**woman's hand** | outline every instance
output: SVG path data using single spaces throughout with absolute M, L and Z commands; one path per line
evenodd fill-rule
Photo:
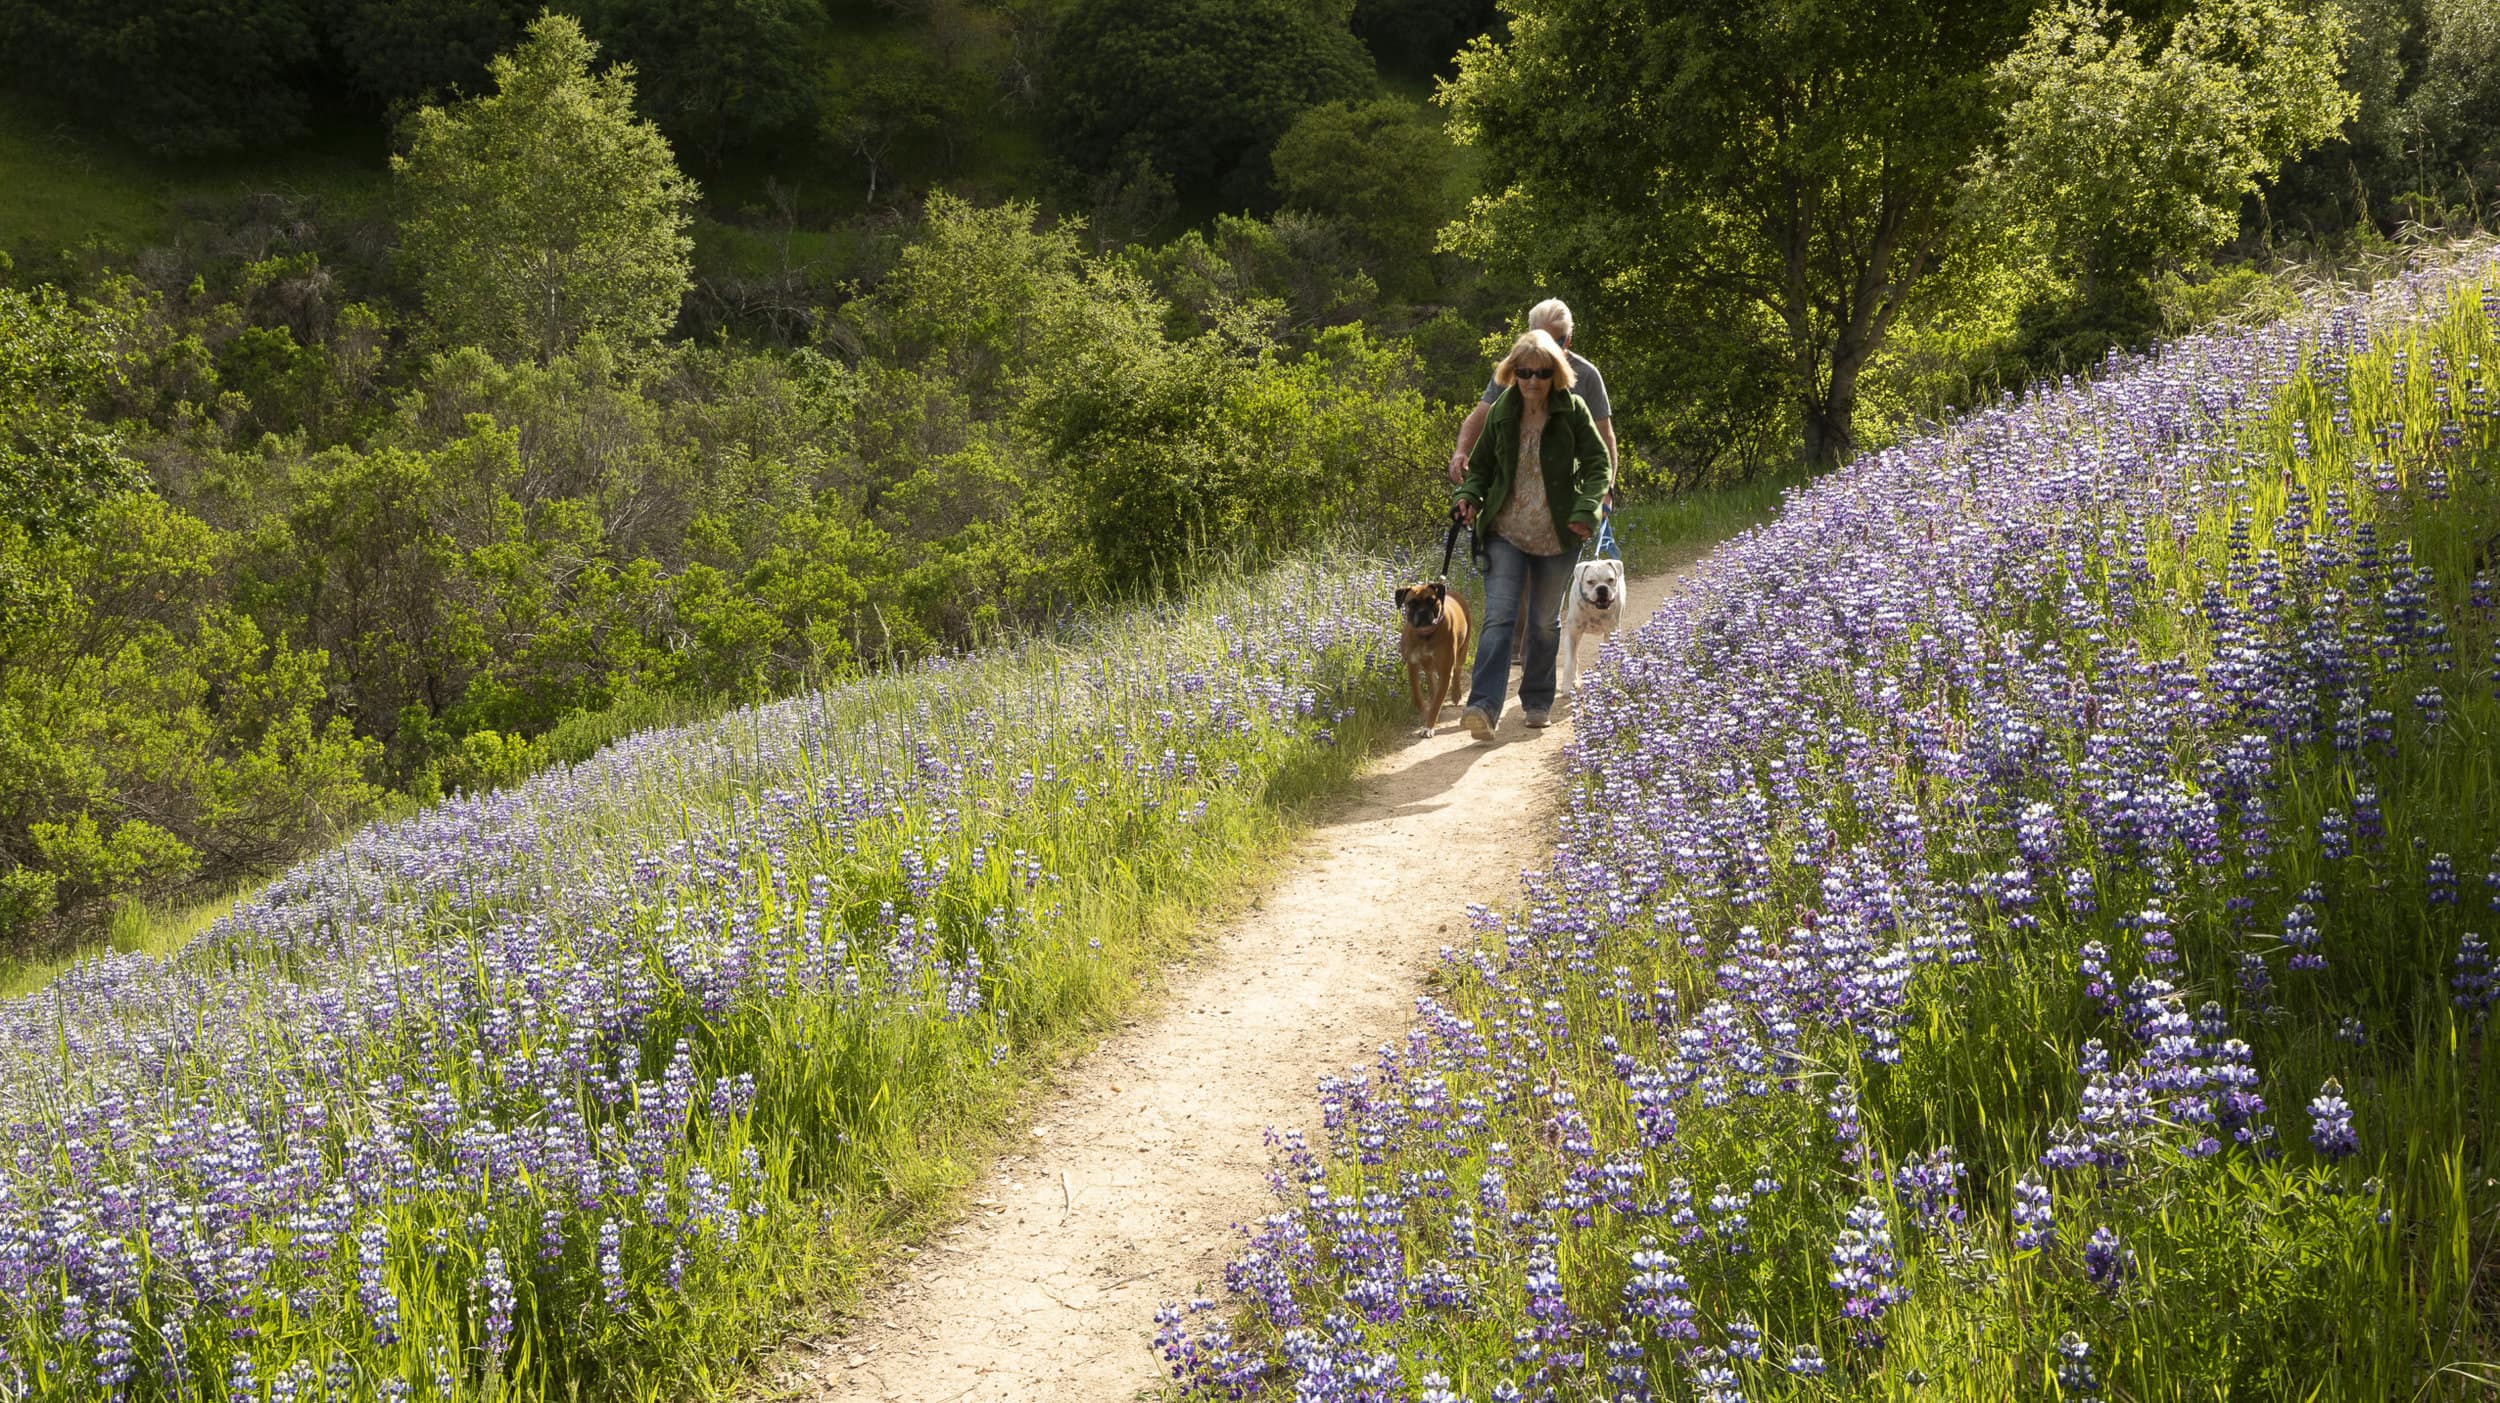
M 1467 469 L 1467 455 L 1454 452 L 1449 460 L 1448 471 L 1449 481 L 1454 485 L 1464 481 Z
M 1462 523 L 1468 526 L 1473 527 L 1477 512 L 1477 505 L 1474 501 L 1462 500 L 1456 504 Z
M 1579 522 L 1573 522 L 1568 525 L 1571 532 L 1580 538 L 1585 539 L 1591 535 L 1591 528 Z

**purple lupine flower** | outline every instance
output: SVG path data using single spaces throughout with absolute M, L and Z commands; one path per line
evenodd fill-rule
M 485 1350 L 490 1369 L 499 1369 L 508 1349 L 516 1301 L 513 1284 L 500 1249 L 490 1246 L 483 1255 L 482 1280 L 487 1303 L 485 1322 Z
M 2086 994 L 2114 1015 L 2119 1009 L 2118 995 L 2110 979 L 2108 950 L 2099 940 L 2085 942 L 2079 953 L 2079 965 L 2084 978 Z
M 1826 1370 L 1825 1362 L 1818 1348 L 1810 1343 L 1801 1343 L 1794 1346 L 1786 1367 L 1789 1373 L 1798 1377 L 1817 1378 L 1823 1376 Z
M 2427 898 L 2434 905 L 2455 905 L 2458 900 L 2456 875 L 2452 861 L 2447 853 L 2434 853 L 2428 862 L 2426 872 Z
M 2461 935 L 2454 959 L 2451 982 L 2453 1006 L 2461 1012 L 2470 1015 L 2478 1027 L 2500 997 L 2500 980 L 2495 979 L 2491 953 L 2482 936 L 2471 932 Z
M 1922 1230 L 1931 1233 L 1950 1232 L 1962 1225 L 1964 1214 L 1958 1198 L 1959 1182 L 1966 1172 L 1950 1146 L 1941 1146 L 1923 1159 L 1913 1155 L 1895 1171 L 1895 1185 Z
M 2341 1160 L 2357 1152 L 2360 1146 L 2352 1122 L 2352 1109 L 2345 1099 L 2338 1080 L 2330 1078 L 2307 1106 L 2312 1122 L 2310 1143 L 2317 1152 L 2330 1160 Z
M 2177 961 L 2168 915 L 2159 905 L 2144 907 L 2132 922 L 2141 943 L 2144 963 L 2158 969 L 2173 964 Z
M 365 1315 L 376 1346 L 387 1347 L 397 1341 L 400 1322 L 398 1299 L 387 1283 L 388 1231 L 386 1221 L 378 1215 L 366 1222 L 357 1232 L 358 1270 L 358 1302 Z
M 2292 952 L 2287 965 L 2292 971 L 2314 971 L 2326 968 L 2327 962 L 2322 952 L 2316 913 L 2307 899 L 2291 907 L 2284 917 L 2283 943 Z
M 2096 1229 L 2087 1243 L 2084 1252 L 2087 1279 L 2105 1291 L 2114 1293 L 2135 1274 L 2136 1260 L 2134 1252 L 2124 1246 L 2115 1232 L 2106 1225 Z
M 2095 876 L 2091 868 L 2079 865 L 2068 868 L 2064 881 L 2064 895 L 2066 907 L 2071 914 L 2079 917 L 2093 914 L 2097 909 L 2097 889 Z
M 602 1221 L 598 1239 L 598 1265 L 604 1297 L 611 1310 L 621 1312 L 627 1307 L 629 1297 L 621 1260 L 621 1233 L 617 1220 L 610 1218 Z
M 100 1320 L 95 1333 L 96 1346 L 93 1361 L 99 1378 L 113 1398 L 122 1398 L 134 1374 L 136 1361 L 130 1325 L 120 1313 L 108 1313 Z
M 2054 1246 L 2057 1240 L 2051 1189 L 2034 1175 L 2027 1174 L 2015 1184 L 2012 1214 L 2014 1227 L 2013 1244 L 2018 1251 L 2044 1251 Z
M 1873 1328 L 1891 1306 L 1908 1299 L 1908 1290 L 1897 1281 L 1899 1269 L 1888 1219 L 1881 1205 L 1871 1198 L 1863 1198 L 1847 1213 L 1846 1225 L 1829 1257 L 1834 1269 L 1828 1277 L 1829 1286 L 1843 1297 L 1843 1315 L 1862 1323 L 1858 1332 L 1870 1344 L 1882 1338 Z
M 1689 1285 L 1676 1258 L 1660 1250 L 1654 1240 L 1644 1239 L 1631 1258 L 1634 1272 L 1623 1288 L 1623 1310 L 1627 1316 L 1647 1322 L 1660 1338 L 1691 1341 L 1700 1337 Z
M 2056 1377 L 2062 1397 L 2079 1401 L 2099 1399 L 2099 1379 L 2090 1361 L 2091 1352 L 2089 1344 L 2076 1334 L 2068 1332 L 2057 1343 Z

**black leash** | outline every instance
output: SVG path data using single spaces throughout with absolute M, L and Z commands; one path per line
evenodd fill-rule
M 1466 528 L 1465 516 L 1459 507 L 1453 506 L 1450 513 L 1448 530 L 1445 537 L 1444 555 L 1438 578 L 1446 582 L 1455 547 L 1461 531 Z

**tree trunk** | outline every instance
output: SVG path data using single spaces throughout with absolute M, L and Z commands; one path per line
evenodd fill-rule
M 1804 457 L 1810 469 L 1819 473 L 1843 465 L 1854 451 L 1855 444 L 1853 421 L 1857 365 L 1844 368 L 1836 367 L 1830 386 L 1819 393 L 1808 391 L 1802 403 Z
M 1847 409 L 1841 408 L 1836 415 L 1827 400 L 1809 394 L 1803 405 L 1803 442 L 1804 458 L 1809 469 L 1819 473 L 1839 466 L 1848 456 L 1851 446 L 1851 434 Z

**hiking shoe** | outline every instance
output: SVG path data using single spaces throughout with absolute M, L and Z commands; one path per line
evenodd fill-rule
M 1530 729 L 1542 729 L 1550 725 L 1550 712 L 1545 709 L 1527 709 L 1524 713 L 1524 724 Z
M 1478 741 L 1489 741 L 1494 738 L 1495 728 L 1494 718 L 1484 710 L 1470 706 L 1463 711 L 1462 718 L 1465 729 L 1472 738 Z

